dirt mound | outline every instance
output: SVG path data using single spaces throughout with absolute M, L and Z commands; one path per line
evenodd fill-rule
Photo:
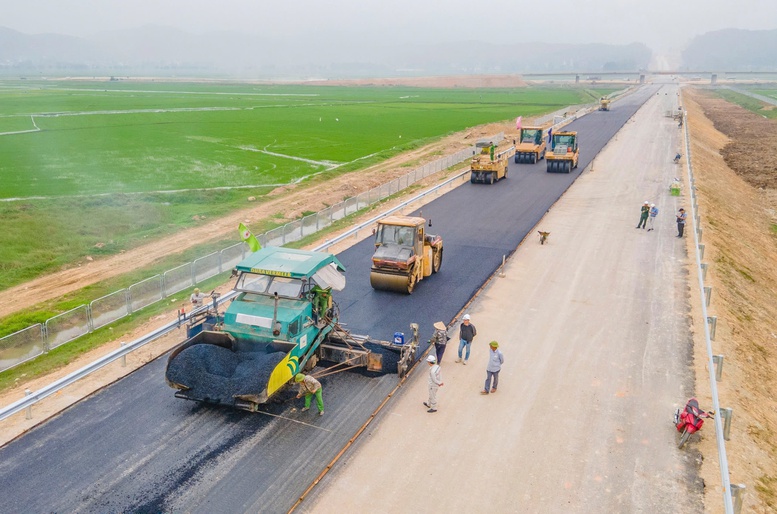
M 755 187 L 777 189 L 777 159 L 775 154 L 777 147 L 777 123 L 735 104 L 730 103 L 711 92 L 699 92 L 695 95 L 700 98 L 705 116 L 713 122 L 716 129 L 730 138 L 730 142 L 723 147 L 721 154 L 729 167 Z
M 777 401 L 774 395 L 777 385 L 777 374 L 774 363 L 777 358 L 777 227 L 775 191 L 771 189 L 759 190 L 754 187 L 774 188 L 777 184 L 777 176 L 769 176 L 767 170 L 775 170 L 777 155 L 765 146 L 770 140 L 772 149 L 777 141 L 777 123 L 766 120 L 704 92 L 686 90 L 684 97 L 692 138 L 692 159 L 697 187 L 705 248 L 704 260 L 710 264 L 705 284 L 714 287 L 709 314 L 718 318 L 713 351 L 724 355 L 723 380 L 718 383 L 721 406 L 733 408 L 731 439 L 726 444 L 731 482 L 746 484 L 745 508 L 747 512 L 775 512 L 777 505 Z M 707 511 L 722 511 L 720 490 L 713 486 L 720 483 L 714 432 L 710 430 L 700 446 L 705 458 L 702 473 L 708 486 Z M 707 390 L 708 378 L 706 349 L 701 330 L 697 325 L 695 334 L 697 385 L 700 391 Z M 709 397 L 701 402 L 709 404 Z

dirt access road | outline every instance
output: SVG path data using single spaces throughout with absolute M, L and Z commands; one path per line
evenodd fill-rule
M 272 217 L 277 221 L 291 221 L 301 216 L 303 211 L 316 211 L 406 174 L 416 167 L 474 144 L 479 138 L 514 129 L 510 124 L 489 124 L 457 133 L 425 147 L 400 155 L 367 169 L 346 174 L 313 187 L 308 184 L 289 185 L 278 188 L 269 194 L 273 199 L 267 202 L 226 215 L 218 219 L 203 221 L 201 226 L 185 230 L 114 256 L 78 263 L 71 267 L 5 290 L 3 295 L 7 300 L 0 303 L 0 318 L 30 308 L 39 303 L 58 298 L 89 285 L 120 275 L 130 269 L 138 269 L 202 243 L 234 235 L 237 243 L 237 225 L 242 222 L 247 224 Z M 277 213 L 283 214 L 283 220 L 276 217 Z
M 687 239 L 677 239 L 674 214 L 685 199 L 670 196 L 667 187 L 678 171 L 671 158 L 680 138 L 676 124 L 662 115 L 676 104 L 676 87 L 668 86 L 645 104 L 595 161 L 592 169 L 579 178 L 537 227 L 551 232 L 549 243 L 541 247 L 533 236 L 519 247 L 506 268 L 505 278 L 495 278 L 469 310 L 479 331 L 468 366 L 454 363 L 456 332 L 444 359 L 439 413 L 426 413 L 426 374 L 418 372 L 353 454 L 347 455 L 301 509 L 306 512 L 400 512 L 408 510 L 434 512 L 562 512 L 702 512 L 702 486 L 697 477 L 697 453 L 693 448 L 678 450 L 670 415 L 695 390 L 689 315 Z M 488 340 L 497 339 L 506 358 L 497 394 L 482 396 Z M 635 228 L 643 200 L 655 202 L 660 210 L 654 232 Z

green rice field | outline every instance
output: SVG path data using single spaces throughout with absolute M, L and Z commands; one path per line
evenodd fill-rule
M 88 255 L 115 253 L 194 224 L 193 215 L 212 217 L 244 205 L 246 196 L 261 198 L 275 187 L 316 177 L 320 179 L 362 168 L 454 132 L 482 124 L 551 112 L 572 105 L 592 102 L 614 89 L 550 88 L 488 89 L 428 89 L 405 87 L 351 87 L 143 82 L 20 81 L 0 80 L 0 291 Z
M 762 101 L 734 91 L 725 89 L 719 89 L 715 91 L 719 96 L 728 101 L 736 104 L 764 117 L 772 119 L 777 119 L 777 108 L 770 106 L 766 106 Z M 753 93 L 777 99 L 777 90 L 750 88 L 745 88 Z

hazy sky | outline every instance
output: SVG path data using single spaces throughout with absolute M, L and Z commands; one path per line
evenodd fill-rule
M 570 43 L 622 43 L 643 42 L 655 49 L 681 46 L 696 34 L 724 28 L 777 29 L 777 0 L 494 0 L 295 0 L 0 0 L 0 25 L 31 34 L 47 32 L 83 36 L 104 30 L 131 28 L 149 24 L 175 27 L 195 33 L 224 30 L 271 35 L 294 35 L 314 42 L 319 32 L 345 32 L 352 35 L 411 42 L 478 40 L 504 43 L 532 41 Z

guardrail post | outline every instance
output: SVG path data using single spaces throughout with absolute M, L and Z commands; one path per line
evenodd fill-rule
M 501 264 L 499 276 L 503 278 L 504 277 L 505 277 L 504 269 L 506 257 L 504 254 L 502 260 L 502 266 Z
M 710 326 L 710 338 L 713 342 L 715 339 L 716 327 L 717 321 L 717 317 L 715 316 L 708 316 L 707 318 L 707 322 Z
M 25 419 L 30 420 L 32 419 L 31 406 L 30 404 L 25 410 Z M 29 389 L 25 389 L 25 396 L 28 396 L 32 394 L 32 391 Z
M 705 245 L 703 244 L 699 244 L 698 247 L 699 252 L 700 256 L 700 260 L 703 259 L 704 255 Z
M 91 304 L 86 304 L 87 329 L 88 332 L 90 333 L 94 331 L 94 325 L 92 315 Z
M 50 350 L 48 338 L 49 338 L 48 333 L 48 319 L 42 326 L 43 351 L 44 353 L 48 353 L 49 349 Z
M 703 229 L 700 227 L 698 227 L 697 230 L 698 241 L 700 242 L 702 241 Z
M 706 280 L 708 265 L 707 263 L 701 263 L 702 276 L 703 280 Z
M 704 286 L 705 302 L 706 306 L 709 307 L 711 299 L 711 295 L 712 287 L 710 286 Z
M 121 358 L 121 365 L 122 367 L 126 367 L 126 355 L 123 355 Z M 123 348 L 127 345 L 126 344 L 125 342 L 121 342 L 120 345 L 121 348 Z
M 733 502 L 733 510 L 734 514 L 740 514 L 742 508 L 743 500 L 744 493 L 746 488 L 745 484 L 730 484 L 730 490 Z
M 723 431 L 724 440 L 728 441 L 730 438 L 730 432 L 731 420 L 733 413 L 733 408 L 721 408 L 721 416 L 724 422 Z
M 724 358 L 725 357 L 721 354 L 711 356 L 715 367 L 715 373 L 716 381 L 718 382 L 722 381 L 722 374 Z

